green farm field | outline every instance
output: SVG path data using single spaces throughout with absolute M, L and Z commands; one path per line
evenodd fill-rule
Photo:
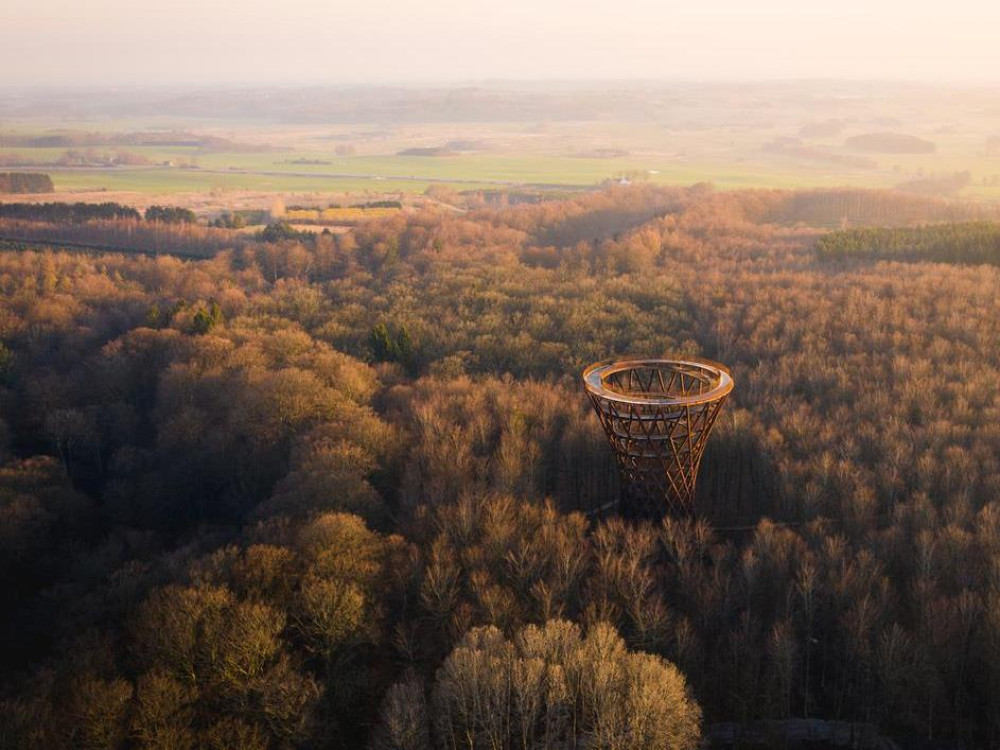
M 598 159 L 556 155 L 476 154 L 436 157 L 406 156 L 392 154 L 339 157 L 307 150 L 290 154 L 260 153 L 201 153 L 189 148 L 133 150 L 154 162 L 149 166 L 97 168 L 38 167 L 52 176 L 58 191 L 131 191 L 156 194 L 231 189 L 273 192 L 320 191 L 422 192 L 432 184 L 442 184 L 460 190 L 515 186 L 586 189 L 625 176 L 655 183 L 677 185 L 710 182 L 720 189 L 755 187 L 768 188 L 816 187 L 844 185 L 885 188 L 927 174 L 969 171 L 973 182 L 959 191 L 959 196 L 1000 201 L 1000 187 L 994 178 L 1000 171 L 1000 157 L 987 158 L 951 144 L 942 154 L 893 156 L 891 165 L 875 170 L 844 170 L 786 160 L 734 155 L 730 158 L 708 155 L 682 159 L 661 154 L 610 159 Z M 160 163 L 180 159 L 192 160 L 194 167 L 164 166 Z M 329 162 L 322 164 L 293 163 L 295 159 Z
M 323 191 L 422 192 L 431 185 L 441 184 L 460 190 L 516 186 L 585 189 L 629 173 L 654 183 L 680 185 L 710 181 L 720 188 L 818 186 L 857 184 L 882 187 L 891 185 L 891 180 L 875 178 L 846 182 L 842 177 L 813 170 L 798 170 L 761 164 L 672 163 L 655 159 L 641 161 L 584 160 L 554 157 L 478 156 L 437 158 L 393 156 L 351 157 L 325 165 L 249 164 L 246 155 L 236 155 L 225 165 L 226 154 L 199 159 L 199 169 L 143 167 L 44 169 L 52 176 L 58 191 L 133 191 L 158 194 L 223 189 L 271 191 Z

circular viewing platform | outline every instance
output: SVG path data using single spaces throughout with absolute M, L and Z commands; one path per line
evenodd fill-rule
M 591 395 L 601 399 L 624 404 L 658 406 L 690 406 L 725 398 L 732 391 L 734 384 L 730 371 L 722 365 L 704 361 L 672 359 L 630 359 L 597 363 L 587 368 L 583 375 L 586 388 Z

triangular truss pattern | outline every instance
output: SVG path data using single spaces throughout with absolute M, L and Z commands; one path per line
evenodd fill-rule
M 727 368 L 716 363 L 690 360 L 626 360 L 617 362 L 596 364 L 584 371 L 584 382 L 590 399 L 614 450 L 623 485 L 622 513 L 627 516 L 660 518 L 666 513 L 677 515 L 693 514 L 697 474 L 708 437 L 721 408 L 733 387 L 732 377 Z

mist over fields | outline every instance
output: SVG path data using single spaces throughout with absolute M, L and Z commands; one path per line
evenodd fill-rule
M 353 191 L 418 193 L 435 184 L 477 188 L 515 187 L 592 189 L 605 182 L 623 179 L 676 186 L 708 181 L 721 188 L 762 187 L 895 187 L 921 194 L 994 201 L 1000 198 L 1000 130 L 995 89 L 986 87 L 816 81 L 775 83 L 491 83 L 426 86 L 139 88 L 15 92 L 0 101 L 0 167 L 48 170 L 59 187 L 75 193 L 104 190 L 149 196 L 187 194 L 185 200 L 217 190 L 278 194 L 340 193 Z

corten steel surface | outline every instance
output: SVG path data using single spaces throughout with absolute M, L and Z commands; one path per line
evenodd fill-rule
M 585 387 L 615 453 L 623 485 L 622 512 L 626 516 L 658 518 L 666 514 L 693 514 L 697 474 L 706 443 L 712 427 L 734 384 L 729 369 L 717 363 L 691 360 L 633 359 L 593 364 L 582 373 Z

